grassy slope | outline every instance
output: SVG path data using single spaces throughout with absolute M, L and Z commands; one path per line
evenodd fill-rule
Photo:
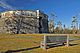
M 40 43 L 42 39 L 42 36 L 38 35 L 40 36 L 31 35 L 27 34 L 27 35 L 22 34 L 24 35 L 19 34 L 17 35 L 7 35 L 9 34 L 5 35 L 7 34 L 4 34 L 0 35 L 0 52 L 4 52 L 8 50 L 18 50 L 23 49 L 30 48 L 34 47 L 39 46 Z M 52 52 L 57 53 L 80 53 L 80 40 L 76 40 L 78 41 L 74 41 L 73 43 L 77 43 L 79 45 L 69 46 L 70 47 L 62 46 L 56 47 L 45 50 L 44 50 L 40 48 L 29 50 L 21 51 L 17 53 L 46 53 L 44 52 L 49 53 L 54 53 Z

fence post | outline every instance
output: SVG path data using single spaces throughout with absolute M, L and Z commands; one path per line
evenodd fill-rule
M 69 45 L 69 33 L 67 36 L 67 48 Z

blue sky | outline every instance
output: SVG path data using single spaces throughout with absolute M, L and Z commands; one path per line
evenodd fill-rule
M 72 18 L 73 16 L 77 15 L 79 21 L 80 17 L 80 0 L 0 0 L 1 1 L 7 5 L 9 6 L 2 8 L 4 7 L 0 7 L 0 11 L 4 11 L 7 7 L 15 9 L 23 9 L 21 10 L 25 9 L 28 10 L 26 9 L 30 10 L 34 10 L 39 9 L 43 11 L 45 12 L 43 13 L 45 13 L 50 17 L 48 18 L 52 17 L 50 15 L 52 11 L 55 12 L 56 16 L 57 16 L 55 20 L 55 22 L 59 21 L 60 20 L 64 26 L 65 23 L 67 26 L 68 27 L 70 27 Z M 79 22 L 80 24 L 80 21 Z

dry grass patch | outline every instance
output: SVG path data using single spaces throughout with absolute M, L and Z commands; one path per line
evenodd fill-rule
M 43 35 L 41 34 L 42 35 L 36 34 L 20 34 L 16 35 L 18 34 L 13 35 L 7 34 L 0 34 L 0 52 L 5 52 L 9 50 L 17 50 L 26 49 L 23 51 L 15 52 L 18 53 L 80 53 L 80 40 L 74 41 L 70 43 L 77 43 L 77 45 L 67 47 L 65 46 L 54 47 L 46 50 L 44 50 L 41 48 L 33 49 L 29 50 L 25 50 L 28 48 L 32 48 L 40 45 L 40 43 L 43 39 Z

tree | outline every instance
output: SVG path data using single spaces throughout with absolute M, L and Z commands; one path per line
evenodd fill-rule
M 63 31 L 62 26 L 62 25 L 61 21 L 58 21 L 57 23 L 57 27 L 55 29 L 55 33 L 60 33 L 58 34 L 62 33 L 62 29 Z
M 66 25 L 63 25 L 64 29 L 63 30 L 64 35 L 66 32 Z
M 72 22 L 71 26 L 73 33 L 77 33 L 78 28 L 78 24 L 77 17 L 73 16 L 75 17 L 72 17 Z
M 49 32 L 52 33 L 53 33 L 54 28 L 54 24 L 53 20 L 50 20 L 49 23 Z
M 49 23 L 49 33 L 54 33 L 55 21 L 54 23 L 55 17 L 57 17 L 53 11 L 51 14 L 51 17 Z
M 61 21 L 58 21 L 57 25 L 58 25 L 59 30 L 62 30 L 62 25 Z

